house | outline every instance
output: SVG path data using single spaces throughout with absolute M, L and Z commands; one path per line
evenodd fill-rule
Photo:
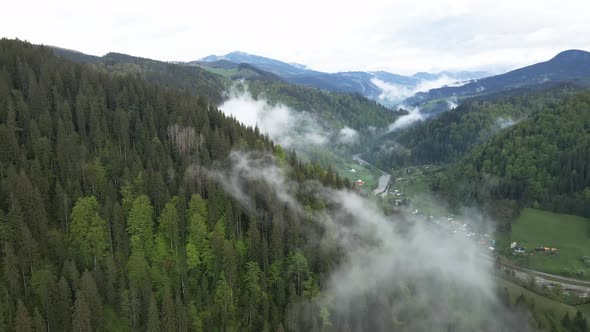
M 360 187 L 364 185 L 364 181 L 360 179 L 359 178 L 356 182 L 357 187 Z

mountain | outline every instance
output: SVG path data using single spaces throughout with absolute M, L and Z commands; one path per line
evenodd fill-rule
M 487 77 L 492 76 L 491 73 L 484 71 L 442 71 L 437 73 L 419 72 L 412 75 L 411 77 L 416 79 L 423 80 L 436 80 L 445 77 L 451 77 L 458 81 L 465 81 L 483 77 Z
M 224 91 L 230 82 L 222 77 L 201 68 L 192 66 L 186 66 L 139 57 L 113 52 L 111 52 L 103 56 L 88 55 L 78 51 L 69 50 L 53 46 L 49 48 L 54 55 L 74 62 L 83 63 L 101 70 L 113 73 L 132 73 L 142 75 L 145 79 L 163 86 L 179 89 L 186 90 L 194 94 L 206 95 L 213 102 L 218 103 L 222 101 Z
M 235 83 L 231 80 L 247 79 L 253 97 L 268 98 L 272 104 L 282 103 L 299 112 L 309 112 L 327 128 L 339 129 L 345 126 L 359 130 L 364 130 L 369 127 L 383 127 L 394 121 L 401 114 L 392 111 L 359 94 L 353 95 L 338 92 L 324 91 L 309 86 L 299 86 L 286 82 L 280 77 L 248 63 L 236 63 L 229 60 L 210 58 L 210 62 L 196 62 L 177 64 L 165 62 L 112 52 L 100 57 L 93 56 L 70 50 L 51 48 L 55 55 L 77 62 L 81 62 L 112 73 L 130 73 L 142 75 L 146 80 L 165 86 L 188 91 L 196 95 L 199 94 L 208 96 L 209 100 L 219 105 L 228 99 L 227 93 Z
M 403 167 L 411 165 L 438 164 L 446 164 L 459 160 L 476 147 L 486 142 L 499 133 L 547 108 L 552 108 L 564 102 L 568 96 L 580 92 L 580 87 L 563 83 L 556 86 L 551 85 L 540 91 L 532 91 L 522 88 L 469 98 L 453 109 L 404 129 L 396 131 L 382 137 L 370 151 L 363 156 L 366 160 L 385 169 Z M 390 149 L 396 145 L 403 148 Z
M 222 56 L 212 55 L 203 58 L 197 61 L 188 62 L 188 64 L 194 64 L 200 62 L 213 62 L 221 60 L 227 60 L 238 64 L 241 63 L 247 63 L 255 66 L 261 69 L 272 73 L 282 77 L 289 77 L 309 74 L 314 73 L 314 71 L 303 69 L 299 66 L 295 66 L 285 62 L 264 57 L 236 51 L 237 52 L 232 52 Z
M 462 206 L 466 204 L 478 205 L 496 201 L 514 200 L 520 205 L 538 207 L 564 213 L 590 216 L 590 129 L 590 91 L 586 91 L 567 96 L 558 102 L 544 103 L 530 99 L 531 104 L 537 102 L 543 109 L 496 135 L 491 139 L 473 150 L 464 158 L 441 173 L 435 186 L 437 190 L 446 194 L 451 202 Z
M 229 161 L 231 150 L 240 150 L 243 154 L 277 155 L 295 183 L 320 180 L 327 188 L 344 188 L 347 182 L 317 165 L 301 163 L 294 154 L 287 154 L 254 128 L 243 126 L 200 97 L 152 83 L 133 73 L 107 71 L 99 66 L 76 63 L 54 56 L 52 49 L 12 40 L 0 40 L 0 290 L 0 331 L 127 331 L 170 330 L 197 331 L 216 326 L 221 330 L 282 330 L 295 297 L 309 302 L 327 279 L 326 268 L 336 261 L 333 255 L 339 251 L 323 246 L 323 253 L 318 252 L 316 243 L 301 240 L 319 236 L 305 220 L 284 201 L 276 199 L 274 190 L 260 181 L 248 182 L 248 195 L 252 195 L 253 211 L 241 204 L 207 172 L 220 172 Z M 325 202 L 302 191 L 297 197 L 309 205 L 309 213 L 319 213 Z M 296 330 L 311 330 L 320 320 L 319 311 L 300 323 Z M 349 330 L 354 322 L 336 325 L 334 330 Z
M 236 63 L 228 60 L 223 59 L 209 62 L 197 61 L 190 62 L 190 66 L 196 66 L 213 73 L 234 80 L 256 80 L 279 81 L 284 81 L 281 77 L 273 73 L 261 69 L 249 63 Z
M 0 42 L 0 294 L 0 331 L 410 331 L 528 331 L 528 326 L 541 327 L 585 326 L 587 320 L 580 314 L 562 324 L 554 312 L 533 315 L 527 311 L 535 305 L 523 296 L 516 298 L 493 283 L 497 278 L 476 244 L 409 213 L 384 214 L 379 205 L 357 194 L 349 181 L 338 176 L 332 169 L 301 161 L 294 152 L 286 152 L 255 127 L 246 126 L 220 111 L 207 95 L 227 79 L 209 72 L 116 53 L 95 59 L 68 52 L 82 63 L 56 57 L 54 49 L 2 38 Z M 557 113 L 537 120 L 505 141 L 510 173 L 521 179 L 523 171 L 536 166 L 544 182 L 547 170 L 565 173 L 556 190 L 578 190 L 588 176 L 570 170 L 589 164 L 579 157 L 587 155 L 589 97 L 584 95 L 570 99 Z M 292 87 L 304 90 L 311 88 L 253 79 L 255 85 L 269 85 L 273 89 Z M 338 94 L 341 102 L 351 97 L 365 106 L 369 102 L 360 95 Z M 331 99 L 331 94 L 313 88 L 315 98 Z M 521 137 L 526 144 L 513 144 Z M 564 125 L 555 129 L 560 117 Z M 486 156 L 501 155 L 492 150 Z
M 442 72 L 434 74 L 428 73 L 418 73 L 412 76 L 407 76 L 381 71 L 368 72 L 358 71 L 328 73 L 311 70 L 301 64 L 291 64 L 277 60 L 241 52 L 232 52 L 222 56 L 212 55 L 203 58 L 197 61 L 191 61 L 186 64 L 217 68 L 219 61 L 230 61 L 236 63 L 248 63 L 262 70 L 278 75 L 287 82 L 302 85 L 308 86 L 330 91 L 349 93 L 359 93 L 370 99 L 376 100 L 387 106 L 394 106 L 401 103 L 405 97 L 413 94 L 414 89 L 418 88 L 422 82 L 439 80 L 444 77 L 446 81 L 462 81 L 482 77 L 489 74 L 482 72 Z M 403 94 L 393 99 L 388 94 L 384 94 L 384 89 L 375 79 L 379 80 L 393 89 L 398 88 L 405 89 Z
M 421 73 L 425 75 L 415 74 L 411 76 L 405 76 L 391 73 L 383 71 L 375 71 L 370 73 L 373 77 L 392 84 L 408 85 L 412 86 L 416 85 L 423 80 L 427 80 L 436 79 L 438 75 L 426 73 Z
M 453 87 L 452 86 L 433 89 L 427 92 L 418 93 L 413 97 L 405 101 L 409 104 L 418 105 L 432 100 L 470 96 L 481 94 L 485 94 L 529 86 L 534 87 L 546 83 L 553 83 L 568 82 L 585 87 L 590 86 L 590 53 L 582 50 L 569 50 L 560 53 L 550 60 L 514 70 L 504 74 L 478 79 L 472 80 L 461 86 Z

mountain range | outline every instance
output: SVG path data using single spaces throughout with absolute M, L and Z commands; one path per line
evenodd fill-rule
M 230 75 L 236 75 L 234 70 L 240 64 L 246 63 L 266 72 L 271 73 L 290 83 L 308 86 L 330 91 L 349 93 L 358 93 L 387 105 L 399 104 L 406 97 L 413 95 L 415 91 L 421 91 L 420 85 L 428 81 L 442 80 L 449 83 L 457 81 L 464 81 L 487 76 L 491 73 L 480 71 L 461 71 L 457 72 L 445 71 L 437 73 L 420 72 L 410 76 L 401 75 L 384 71 L 354 71 L 330 73 L 322 72 L 310 69 L 304 65 L 298 64 L 293 64 L 269 58 L 236 51 L 221 56 L 217 55 L 210 55 L 196 61 L 191 61 L 184 64 L 202 67 L 218 73 L 223 72 Z M 394 89 L 396 88 L 404 89 L 405 93 L 399 94 L 399 97 L 391 98 L 391 94 L 384 93 L 384 89 Z
M 567 50 L 558 54 L 550 60 L 521 68 L 499 75 L 479 79 L 475 79 L 461 86 L 449 86 L 432 89 L 426 92 L 420 92 L 406 101 L 408 104 L 417 105 L 430 101 L 451 98 L 458 98 L 498 92 L 527 87 L 531 89 L 536 89 L 544 85 L 553 85 L 561 83 L 571 83 L 582 87 L 586 87 L 590 86 L 590 53 L 582 50 Z
M 400 107 L 398 105 L 419 106 L 423 113 L 436 114 L 449 109 L 465 98 L 515 90 L 537 90 L 563 83 L 568 83 L 582 87 L 590 86 L 590 53 L 582 50 L 566 50 L 547 61 L 531 65 L 493 76 L 487 71 L 442 71 L 437 73 L 419 72 L 408 76 L 382 71 L 353 71 L 330 73 L 314 70 L 302 64 L 290 63 L 270 58 L 237 51 L 222 55 L 210 55 L 195 61 L 183 62 L 175 62 L 174 72 L 188 78 L 195 73 L 203 79 L 214 80 L 220 76 L 233 80 L 259 80 L 271 82 L 281 82 L 321 89 L 327 91 L 345 93 L 357 93 L 376 101 L 387 107 Z M 54 48 L 55 54 L 80 62 L 94 63 L 108 61 L 131 63 L 161 67 L 166 63 L 140 58 L 132 57 L 118 53 L 109 53 L 103 57 L 99 57 L 61 48 Z
M 382 71 L 356 71 L 329 73 L 317 71 L 300 64 L 292 64 L 269 58 L 241 52 L 232 52 L 221 56 L 211 55 L 196 61 L 183 63 L 219 73 L 224 71 L 219 68 L 239 68 L 239 64 L 248 64 L 266 73 L 274 74 L 273 79 L 279 78 L 289 83 L 308 86 L 330 91 L 361 94 L 386 106 L 395 107 L 402 104 L 410 106 L 420 106 L 424 112 L 435 114 L 447 110 L 454 105 L 460 103 L 463 98 L 517 89 L 537 90 L 561 83 L 569 83 L 582 87 L 590 86 L 590 53 L 582 50 L 566 50 L 547 61 L 531 65 L 502 74 L 494 75 L 484 71 L 444 71 L 436 73 L 421 72 L 408 76 Z M 233 71 L 233 77 L 249 79 L 253 76 Z M 263 78 L 260 71 L 256 77 Z

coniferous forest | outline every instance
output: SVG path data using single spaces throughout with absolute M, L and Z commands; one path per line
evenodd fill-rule
M 314 179 L 336 188 L 349 187 L 348 181 L 316 165 L 299 163 L 294 153 L 287 153 L 253 128 L 245 127 L 217 110 L 206 98 L 152 84 L 135 74 L 116 74 L 95 70 L 91 65 L 77 64 L 55 57 L 50 49 L 12 40 L 1 40 L 0 45 L 0 306 L 0 331 L 80 331 L 103 330 L 169 331 L 206 330 L 293 330 L 284 326 L 286 310 L 298 300 L 315 295 L 326 258 L 317 254 L 311 256 L 296 215 L 278 201 L 256 216 L 245 211 L 213 181 L 206 178 L 202 169 L 223 161 L 232 149 L 267 152 L 289 164 L 293 179 Z
M 404 212 L 403 208 L 382 208 L 388 201 L 372 195 L 368 200 L 352 182 L 327 165 L 301 161 L 296 153 L 276 144 L 256 127 L 246 126 L 217 108 L 231 82 L 205 70 L 112 53 L 100 58 L 4 38 L 0 44 L 0 331 L 392 331 L 522 331 L 533 327 L 550 331 L 588 331 L 587 320 L 581 312 L 571 317 L 535 309 L 535 303 L 522 295 L 515 297 L 495 284 L 498 274 L 467 239 L 454 237 L 445 229 Z M 410 111 L 392 111 L 361 95 L 318 90 L 285 83 L 272 75 L 272 80 L 259 79 L 249 82 L 250 93 L 272 103 L 309 111 L 331 129 L 348 127 L 368 136 L 339 149 L 347 156 L 366 146 L 371 150 L 363 156 L 384 169 L 436 163 L 431 175 L 431 189 L 454 206 L 477 205 L 497 212 L 500 231 L 507 231 L 521 206 L 537 206 L 556 211 L 588 215 L 590 171 L 588 93 L 566 84 L 535 93 L 473 97 L 457 108 L 398 132 L 379 132 Z M 272 159 L 273 167 L 258 161 Z M 507 126 L 497 121 L 510 120 Z

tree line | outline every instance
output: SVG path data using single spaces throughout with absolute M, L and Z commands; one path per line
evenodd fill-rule
M 195 97 L 193 93 L 150 83 L 138 73 L 97 70 L 94 64 L 77 64 L 55 57 L 51 49 L 13 40 L 0 40 L 0 258 L 0 331 L 39 331 L 144 330 L 154 331 L 221 330 L 295 330 L 297 303 L 313 297 L 319 290 L 318 281 L 325 272 L 330 253 L 318 254 L 304 236 L 309 227 L 283 204 L 261 205 L 272 198 L 257 199 L 259 214 L 245 210 L 216 184 L 205 177 L 203 170 L 227 163 L 226 156 L 234 149 L 270 153 L 287 165 L 292 178 L 301 181 L 312 179 L 337 188 L 351 187 L 348 180 L 314 164 L 300 162 L 295 154 L 276 146 L 256 128 L 246 127 L 221 112 L 205 97 Z M 251 184 L 258 195 L 270 195 L 263 184 Z M 322 320 L 318 313 L 304 324 L 320 326 Z M 302 195 L 311 208 L 321 208 L 322 204 Z

